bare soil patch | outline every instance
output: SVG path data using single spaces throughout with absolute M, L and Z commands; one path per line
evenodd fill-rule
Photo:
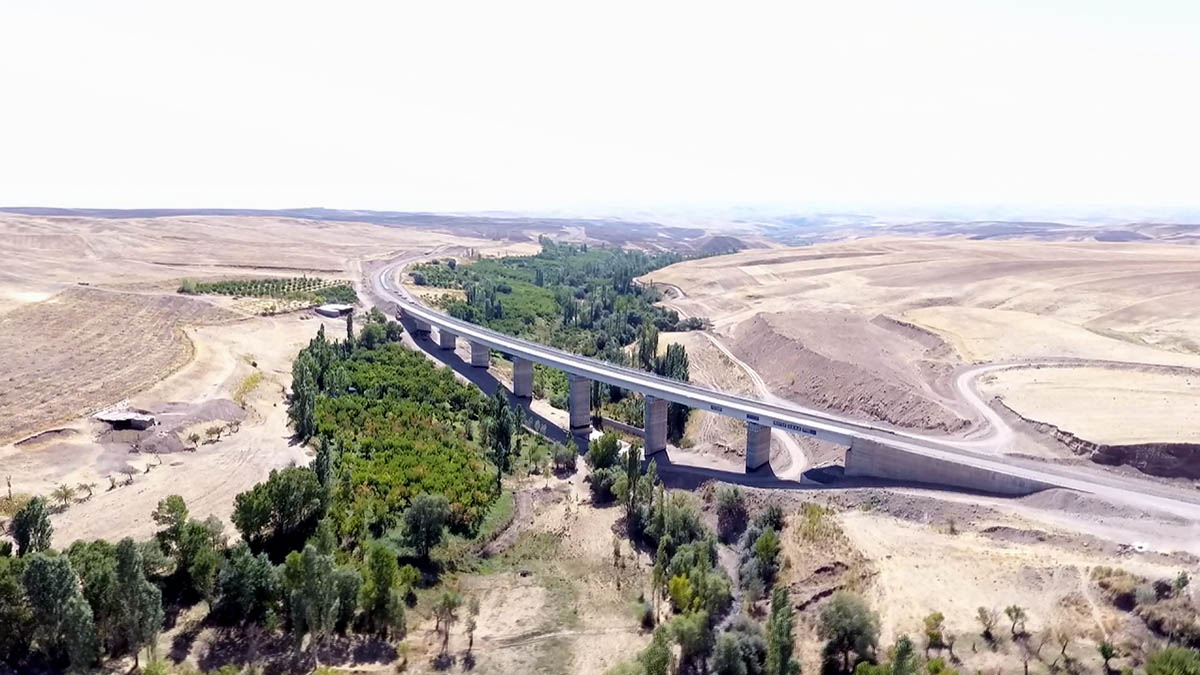
M 1153 442 L 1168 438 L 1180 443 L 1200 443 L 1200 373 L 1172 372 L 1091 366 L 1007 369 L 990 373 L 979 382 L 982 393 L 999 397 L 1005 404 L 1023 417 L 1051 424 L 1080 438 L 1100 444 L 1115 445 Z M 1063 406 L 1062 400 L 1074 401 L 1075 405 Z
M 238 316 L 200 300 L 179 296 L 154 296 L 112 292 L 80 287 L 64 291 L 50 299 L 0 315 L 0 361 L 6 364 L 3 386 L 0 390 L 0 441 L 13 439 L 48 425 L 83 415 L 136 394 L 189 361 L 193 347 L 181 327 L 235 321 Z

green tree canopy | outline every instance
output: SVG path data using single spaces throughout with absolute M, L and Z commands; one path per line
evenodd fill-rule
M 243 540 L 234 547 L 218 573 L 219 602 L 218 609 L 224 617 L 254 622 L 261 621 L 276 607 L 281 595 L 280 580 L 276 570 L 265 553 L 253 554 L 249 546 Z
M 782 587 L 777 587 L 772 594 L 770 615 L 766 631 L 767 648 L 766 671 L 767 675 L 798 675 L 800 671 L 800 663 L 793 657 L 794 645 L 793 629 L 794 625 L 794 614 L 787 589 Z
M 162 528 L 156 534 L 165 552 L 172 555 L 178 546 L 180 537 L 188 518 L 188 510 L 182 497 L 178 495 L 170 495 L 160 501 L 151 516 L 155 523 Z
M 293 467 L 271 472 L 267 481 L 255 485 L 251 490 L 237 495 L 232 519 L 242 536 L 254 549 L 267 551 L 270 555 L 280 555 L 297 547 L 309 537 L 325 510 L 326 493 L 313 471 L 306 467 Z
M 14 515 L 10 524 L 10 533 L 16 543 L 18 557 L 34 552 L 44 551 L 50 549 L 53 530 L 49 518 L 49 512 L 45 499 L 39 496 L 35 496 Z
M 445 527 L 450 514 L 448 500 L 442 495 L 421 494 L 414 499 L 404 515 L 404 536 L 406 543 L 414 549 L 419 557 L 427 559 L 432 548 L 442 541 Z
M 850 653 L 856 653 L 860 659 L 868 658 L 878 639 L 879 625 L 878 617 L 870 609 L 862 598 L 847 591 L 839 591 L 833 595 L 820 614 L 818 626 L 818 635 L 827 641 L 826 650 L 841 656 L 843 672 L 850 672 Z
M 119 631 L 135 657 L 135 666 L 138 662 L 140 649 L 153 646 L 163 625 L 164 617 L 161 592 L 158 587 L 146 579 L 139 548 L 131 538 L 125 538 L 118 543 L 116 552 L 117 562 L 118 595 L 121 609 L 118 619 Z

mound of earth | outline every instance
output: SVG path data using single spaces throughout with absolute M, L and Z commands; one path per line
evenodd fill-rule
M 948 381 L 953 364 L 948 360 L 946 346 L 933 333 L 886 318 L 868 319 L 853 313 L 826 312 L 801 315 L 759 313 L 733 328 L 730 348 L 764 377 L 774 392 L 803 405 L 855 417 L 876 420 L 902 427 L 951 433 L 967 429 L 972 422 L 953 407 L 954 399 L 935 390 L 935 383 Z
M 1050 511 L 1071 513 L 1095 517 L 1112 517 L 1136 519 L 1152 518 L 1166 523 L 1185 524 L 1191 521 L 1175 515 L 1155 510 L 1139 508 L 1123 504 L 1119 504 L 1086 494 L 1070 490 L 1057 488 L 1042 491 L 1019 499 L 1027 505 Z
M 214 399 L 197 404 L 179 403 L 167 403 L 152 410 L 157 422 L 156 426 L 146 430 L 106 430 L 98 436 L 97 441 L 103 444 L 127 444 L 137 452 L 152 454 L 168 454 L 190 449 L 189 435 L 194 432 L 202 438 L 207 438 L 206 429 L 211 426 L 224 427 L 224 423 L 244 421 L 246 412 L 230 399 Z

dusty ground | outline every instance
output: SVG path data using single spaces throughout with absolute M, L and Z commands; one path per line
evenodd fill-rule
M 1169 438 L 1177 442 L 1200 443 L 1200 374 L 1126 369 L 1118 375 L 1113 368 L 1089 367 L 1043 367 L 1003 370 L 986 375 L 979 383 L 983 394 L 998 397 L 1009 407 L 1023 416 L 1052 424 L 1085 439 L 1104 444 L 1129 444 Z M 1075 402 L 1072 406 L 1061 406 L 1063 399 Z M 1164 410 L 1174 411 L 1174 415 L 1163 415 Z
M 773 392 L 809 406 L 932 433 L 965 434 L 980 426 L 979 412 L 962 401 L 953 381 L 955 369 L 967 363 L 1030 361 L 1053 356 L 1200 368 L 1200 250 L 1192 246 L 1146 243 L 983 241 L 941 239 L 865 239 L 807 247 L 759 250 L 686 262 L 647 275 L 650 281 L 674 287 L 667 302 L 688 315 L 707 316 L 714 324 L 714 334 L 767 381 Z M 1178 398 L 1153 398 L 1162 391 L 1190 391 L 1198 376 L 1164 375 L 1152 381 L 1127 368 L 1112 368 L 1103 379 L 1113 409 L 1153 403 L 1141 413 L 1143 441 L 1179 441 Z M 1039 413 L 1047 417 L 1070 416 L 1094 403 L 1096 397 L 1045 396 L 1038 401 Z
M 219 325 L 188 330 L 197 350 L 192 362 L 130 401 L 133 406 L 154 411 L 182 407 L 192 421 L 196 410 L 223 401 L 217 408 L 239 410 L 231 399 L 240 383 L 257 369 L 264 375 L 261 384 L 246 396 L 245 418 L 238 431 L 214 442 L 202 441 L 197 450 L 165 454 L 131 453 L 129 443 L 94 441 L 95 422 L 70 441 L 38 448 L 11 448 L 0 451 L 0 473 L 14 476 L 14 491 L 46 494 L 56 484 L 98 483 L 93 499 L 72 505 L 54 518 L 55 544 L 64 546 L 79 538 L 148 537 L 156 528 L 149 516 L 159 500 L 170 494 L 181 494 L 196 517 L 215 515 L 228 522 L 234 496 L 262 479 L 270 470 L 308 461 L 305 449 L 295 444 L 287 427 L 285 393 L 290 384 L 292 358 L 324 322 L 330 334 L 345 328 L 342 321 L 309 318 L 307 314 L 242 320 L 234 331 Z M 118 472 L 126 464 L 135 470 L 132 485 L 123 485 L 125 477 Z M 119 486 L 109 492 L 109 475 L 116 478 Z M 202 420 L 196 425 L 202 429 L 214 422 Z
M 1002 617 L 996 645 L 982 640 L 976 614 L 979 606 L 1001 609 L 1014 603 L 1027 609 L 1026 627 L 1034 644 L 1053 627 L 1068 621 L 1075 637 L 1068 654 L 1086 664 L 1100 664 L 1094 647 L 1104 638 L 1118 644 L 1148 639 L 1128 614 L 1117 610 L 1101 597 L 1090 575 L 1096 566 L 1115 566 L 1151 579 L 1171 579 L 1181 570 L 1195 569 L 1198 559 L 1194 554 L 1154 552 L 1155 545 L 1172 551 L 1169 537 L 1154 538 L 1155 529 L 1189 527 L 1194 538 L 1195 524 L 1182 524 L 1160 515 L 1100 503 L 1066 491 L 1053 491 L 1020 500 L 964 498 L 946 500 L 942 494 L 918 491 L 866 489 L 833 493 L 783 496 L 754 491 L 762 499 L 783 499 L 789 516 L 783 538 L 783 552 L 787 559 L 780 575 L 798 609 L 797 646 L 806 670 L 820 662 L 821 642 L 815 631 L 821 606 L 836 590 L 848 590 L 862 595 L 881 616 L 881 644 L 888 645 L 905 633 L 923 647 L 923 618 L 935 611 L 944 613 L 946 630 L 959 637 L 954 650 L 959 672 L 1011 670 L 1021 662 L 1021 649 L 1008 636 L 1008 626 Z M 1133 546 L 1105 537 L 1079 533 L 1081 528 L 1110 526 L 1118 522 L 1126 538 L 1150 538 L 1151 548 L 1140 554 Z M 829 515 L 811 521 L 795 509 L 805 501 L 830 507 Z M 1042 655 L 1048 663 L 1058 653 L 1058 645 L 1047 644 Z M 1189 539 L 1176 529 L 1174 543 Z M 1052 512 L 1058 524 L 1046 519 Z
M 0 214 L 0 257 L 7 262 L 0 274 L 0 312 L 20 304 L 46 299 L 66 286 L 84 282 L 94 285 L 160 282 L 186 277 L 243 276 L 251 272 L 266 276 L 304 272 L 328 276 L 343 276 L 359 260 L 384 257 L 404 251 L 440 246 L 486 246 L 489 240 L 415 228 L 390 228 L 361 223 L 324 222 L 283 218 L 198 216 L 122 219 L 46 217 Z
M 499 243 L 418 229 L 399 229 L 363 224 L 246 217 L 185 217 L 126 219 L 21 216 L 0 213 L 0 259 L 7 261 L 0 273 L 0 363 L 5 363 L 0 405 L 0 444 L 120 401 L 142 390 L 186 363 L 191 350 L 182 328 L 229 321 L 262 311 L 256 303 L 240 304 L 230 298 L 189 298 L 176 295 L 180 278 L 225 278 L 305 274 L 355 279 L 365 259 L 388 257 L 406 251 L 461 247 L 490 248 Z
M 639 627 L 635 606 L 636 598 L 649 587 L 651 560 L 647 554 L 631 551 L 628 541 L 622 541 L 619 567 L 614 565 L 613 547 L 614 531 L 621 510 L 614 506 L 599 508 L 592 506 L 582 470 L 567 480 L 533 477 L 523 482 L 537 491 L 530 514 L 511 526 L 519 532 L 507 549 L 484 561 L 480 572 L 464 575 L 453 581 L 464 596 L 475 596 L 480 602 L 479 627 L 475 635 L 473 663 L 467 656 L 467 638 L 460 623 L 450 632 L 448 672 L 510 673 L 526 672 L 598 675 L 643 648 L 650 636 Z M 440 672 L 436 660 L 442 644 L 430 618 L 409 631 L 411 672 Z
M 141 295 L 74 286 L 40 303 L 23 306 L 0 316 L 0 359 L 5 363 L 4 386 L 0 390 L 0 442 L 17 440 L 47 426 L 84 415 L 141 391 L 190 360 L 194 346 L 184 333 L 183 326 L 233 322 L 240 317 L 200 299 L 169 295 Z

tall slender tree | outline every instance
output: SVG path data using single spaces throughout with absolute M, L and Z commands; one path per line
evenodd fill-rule
M 787 589 L 783 587 L 776 587 L 772 594 L 771 611 L 767 626 L 767 650 L 766 671 L 767 675 L 798 675 L 800 671 L 800 663 L 793 657 L 794 643 L 793 635 L 794 615 Z
M 128 537 L 120 541 L 117 547 L 117 577 L 121 610 L 118 620 L 120 632 L 135 658 L 135 667 L 138 666 L 141 648 L 148 648 L 153 656 L 153 647 L 163 623 L 164 616 L 160 589 L 146 579 L 140 551 L 133 539 Z

